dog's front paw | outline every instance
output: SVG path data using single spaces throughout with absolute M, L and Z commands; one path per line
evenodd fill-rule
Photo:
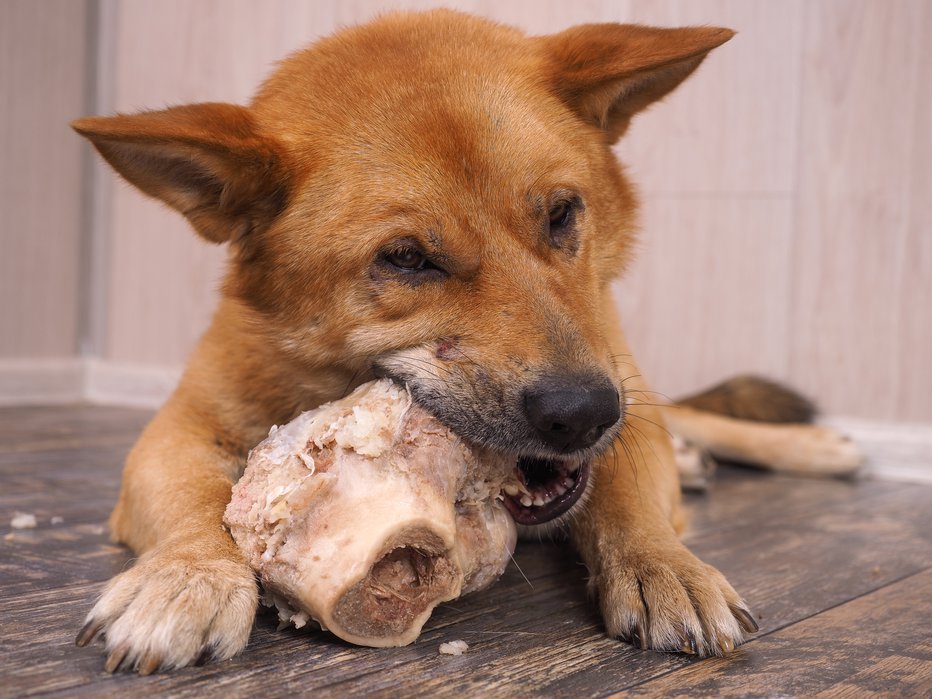
M 198 558 L 196 554 L 163 549 L 143 556 L 133 568 L 113 578 L 90 613 L 76 640 L 83 647 L 100 634 L 104 636 L 108 655 L 105 668 L 109 672 L 125 669 L 136 669 L 141 674 L 148 674 L 160 668 L 179 668 L 210 658 L 225 659 L 233 656 L 247 644 L 257 605 L 257 586 L 252 572 L 243 562 L 220 558 Z
M 606 561 L 598 575 L 591 581 L 597 594 L 608 633 L 643 649 L 684 652 L 703 656 L 724 654 L 731 651 L 745 639 L 745 634 L 757 631 L 758 627 L 746 605 L 719 571 L 696 558 L 677 540 L 666 550 L 629 552 L 612 562 Z

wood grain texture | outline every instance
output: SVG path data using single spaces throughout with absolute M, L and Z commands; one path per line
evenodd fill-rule
M 926 2 L 921 4 L 920 30 L 914 113 L 911 134 L 909 213 L 906 227 L 905 262 L 902 277 L 899 281 L 899 297 L 896 303 L 896 312 L 899 318 L 899 340 L 896 357 L 899 368 L 896 414 L 890 418 L 928 419 L 932 412 L 932 319 L 927 299 L 932 299 L 932 126 L 932 54 L 932 3 Z
M 915 697 L 928 696 L 932 690 L 932 645 L 928 631 L 928 619 L 915 612 L 927 607 L 932 594 L 932 571 L 926 570 L 811 618 L 792 625 L 754 641 L 744 648 L 740 674 L 731 672 L 734 662 L 714 660 L 639 686 L 625 695 L 677 697 L 713 696 L 722 697 L 774 696 L 848 697 L 885 696 Z M 874 649 L 881 644 L 889 645 L 891 653 L 882 658 L 871 658 Z M 825 642 L 834 636 L 837 642 Z
M 260 614 L 246 652 L 231 661 L 148 677 L 104 675 L 99 648 L 76 649 L 72 638 L 104 581 L 130 563 L 130 553 L 107 542 L 103 524 L 117 493 L 120 463 L 149 413 L 120 408 L 0 409 L 0 529 L 0 672 L 3 696 L 67 696 L 282 697 L 313 693 L 314 697 L 605 696 L 621 691 L 657 695 L 807 695 L 818 691 L 920 695 L 932 679 L 927 628 L 932 560 L 932 487 L 863 481 L 812 481 L 723 468 L 708 495 L 688 497 L 694 523 L 687 540 L 697 553 L 723 570 L 752 605 L 762 633 L 729 658 L 698 661 L 689 657 L 637 651 L 607 638 L 585 590 L 584 570 L 569 547 L 556 543 L 522 542 L 503 579 L 487 590 L 438 608 L 417 643 L 401 649 L 354 648 L 319 631 L 276 630 L 274 615 Z M 16 510 L 37 514 L 37 528 L 11 531 L 4 526 Z M 440 642 L 464 638 L 470 649 L 461 658 L 438 655 Z
M 617 150 L 645 194 L 728 194 L 728 199 L 757 196 L 791 195 L 795 183 L 801 37 L 800 33 L 801 3 L 797 0 L 774 3 L 767 0 L 706 0 L 697 3 L 678 0 L 634 0 L 629 20 L 662 26 L 706 25 L 723 26 L 737 31 L 737 36 L 711 54 L 693 76 L 661 103 L 636 118 L 630 131 Z M 736 259 L 725 242 L 718 247 L 732 260 Z
M 112 111 L 133 111 L 201 101 L 246 102 L 276 61 L 314 38 L 312 3 L 280 2 L 271 11 L 268 5 L 251 2 L 187 2 L 176 0 L 162 3 L 121 3 L 115 6 L 115 64 Z M 122 184 L 111 184 L 110 238 L 108 315 L 105 357 L 109 360 L 175 366 L 183 362 L 212 315 L 225 251 L 196 237 L 182 217 Z
M 627 277 L 616 287 L 616 302 L 639 364 L 655 388 L 673 397 L 735 373 L 736 367 L 791 381 L 788 366 L 785 341 L 790 331 L 785 300 L 790 294 L 792 239 L 792 204 L 788 197 L 718 197 L 702 195 L 691 197 L 649 195 L 645 197 L 639 255 Z
M 39 358 L 72 356 L 78 349 L 78 304 L 82 208 L 82 144 L 68 127 L 68 122 L 84 109 L 86 36 L 85 35 L 86 1 L 54 0 L 38 3 L 27 0 L 7 0 L 0 4 L 0 205 L 0 357 Z
M 841 0 L 806 4 L 800 145 L 801 158 L 798 183 L 794 268 L 796 276 L 792 304 L 791 373 L 803 385 L 819 386 L 824 406 L 834 413 L 927 419 L 932 413 L 932 369 L 928 331 L 931 314 L 922 307 L 932 295 L 929 249 L 932 221 L 928 219 L 928 189 L 911 205 L 913 185 L 928 184 L 928 161 L 917 168 L 914 158 L 928 138 L 927 84 L 920 84 L 920 48 L 932 39 L 932 26 L 922 20 L 928 4 L 918 0 L 878 3 Z M 926 121 L 915 122 L 921 107 Z

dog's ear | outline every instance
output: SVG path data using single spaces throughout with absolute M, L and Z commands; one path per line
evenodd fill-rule
M 549 81 L 556 94 L 582 118 L 604 130 L 611 142 L 617 141 L 625 131 L 633 115 L 670 92 L 694 71 L 711 50 L 729 40 L 735 34 L 731 29 L 710 27 L 658 28 L 636 25 L 612 24 L 591 24 L 577 26 L 560 33 L 542 38 Z
M 72 128 L 90 140 L 103 157 L 126 179 L 147 194 L 160 199 L 186 216 L 199 234 L 215 243 L 238 240 L 253 230 L 267 225 L 284 207 L 288 191 L 287 170 L 283 165 L 281 149 L 274 140 L 257 132 L 253 118 L 246 108 L 224 103 L 203 103 L 176 107 L 165 110 L 110 117 L 90 117 L 72 121 Z

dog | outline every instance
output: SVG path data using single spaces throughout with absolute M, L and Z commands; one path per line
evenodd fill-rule
M 565 531 L 583 559 L 609 635 L 644 648 L 708 655 L 728 653 L 758 628 L 747 605 L 718 571 L 697 559 L 678 539 L 683 526 L 676 459 L 665 423 L 690 443 L 715 454 L 793 470 L 850 471 L 854 448 L 824 428 L 786 424 L 779 409 L 764 424 L 742 420 L 742 411 L 781 394 L 751 380 L 759 394 L 716 411 L 707 404 L 657 405 L 633 359 L 611 301 L 610 284 L 630 262 L 636 226 L 636 197 L 611 149 L 636 114 L 680 85 L 733 31 L 715 27 L 666 28 L 596 23 L 537 38 L 470 15 L 440 11 L 392 14 L 322 40 L 284 61 L 247 107 L 218 103 L 194 104 L 132 115 L 82 118 L 72 124 L 127 181 L 183 214 L 201 237 L 230 250 L 219 309 L 191 357 L 177 389 L 145 429 L 127 459 L 118 503 L 110 519 L 111 534 L 140 555 L 135 565 L 109 582 L 77 638 L 78 646 L 105 636 L 108 672 L 124 669 L 147 673 L 235 655 L 247 644 L 257 605 L 257 581 L 222 524 L 223 511 L 249 451 L 270 429 L 377 376 L 406 383 L 415 399 L 464 439 L 512 456 L 528 481 L 541 486 L 570 474 L 577 486 L 541 506 L 511 505 L 519 525 Z

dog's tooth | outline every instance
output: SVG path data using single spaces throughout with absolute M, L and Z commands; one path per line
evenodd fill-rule
M 521 492 L 517 484 L 512 483 L 508 483 L 503 486 L 504 492 L 508 495 L 513 497 L 518 495 Z
M 563 480 L 562 484 L 565 488 L 569 489 L 573 486 L 575 482 L 573 478 L 567 477 Z
M 523 507 L 530 507 L 533 503 L 533 502 L 529 495 L 525 495 L 521 497 L 520 501 Z
M 567 492 L 567 488 L 560 484 L 558 484 L 555 489 L 557 496 L 561 496 L 565 494 Z
M 544 499 L 540 496 L 538 496 L 534 498 L 533 502 L 534 506 L 535 506 L 539 507 L 544 505 Z

